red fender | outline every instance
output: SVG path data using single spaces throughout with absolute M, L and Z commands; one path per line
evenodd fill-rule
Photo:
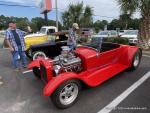
M 32 69 L 34 67 L 40 67 L 40 63 L 41 59 L 35 59 L 37 60 L 33 60 L 29 65 L 28 63 L 28 69 Z
M 39 58 L 35 60 L 34 60 L 29 64 L 28 65 L 28 69 L 32 69 L 34 67 L 40 67 L 40 63 L 42 60 L 46 61 L 44 60 L 51 61 L 51 59 L 47 59 Z
M 48 82 L 48 83 L 45 87 L 43 91 L 43 95 L 46 96 L 51 96 L 51 95 L 60 85 L 61 84 L 66 81 L 72 79 L 80 79 L 76 76 L 78 75 L 72 72 L 65 72 L 67 73 L 63 73 L 59 75 L 58 75 Z
M 132 61 L 136 52 L 139 50 L 140 50 L 140 48 L 135 46 L 130 46 L 128 50 L 128 63 L 130 67 L 132 65 Z M 131 53 L 131 51 L 132 51 L 132 52 Z M 141 50 L 141 52 L 142 52 L 142 51 Z

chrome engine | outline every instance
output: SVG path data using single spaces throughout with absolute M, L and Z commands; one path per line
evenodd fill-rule
M 60 55 L 54 58 L 53 63 L 53 68 L 56 75 L 64 71 L 65 72 L 77 72 L 77 73 L 81 71 L 82 70 L 81 61 L 80 57 L 79 57 L 76 55 L 75 54 L 72 50 L 71 52 L 70 49 L 68 46 L 63 46 L 62 49 L 62 51 Z

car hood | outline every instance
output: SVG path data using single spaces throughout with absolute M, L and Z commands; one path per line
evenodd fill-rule
M 45 36 L 46 35 L 41 33 L 39 34 L 30 34 L 25 36 L 24 38 L 28 38 L 35 37 Z

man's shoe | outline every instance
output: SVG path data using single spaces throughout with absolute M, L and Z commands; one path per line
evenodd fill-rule
M 20 68 L 15 68 L 14 71 L 19 72 L 20 70 Z
M 26 68 L 28 67 L 25 65 L 21 67 Z
M 3 85 L 3 83 L 4 82 L 0 81 L 0 85 Z

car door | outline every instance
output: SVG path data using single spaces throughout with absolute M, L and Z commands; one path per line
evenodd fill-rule
M 118 54 L 121 48 L 119 46 L 115 48 L 110 48 L 107 50 L 103 52 L 100 52 L 100 54 L 98 58 L 99 66 L 101 68 L 111 65 L 117 62 L 119 57 L 119 54 Z M 109 44 L 108 45 L 109 47 Z
M 91 82 L 91 84 L 95 84 L 95 86 L 112 77 L 113 75 L 109 72 L 113 71 L 111 70 L 111 66 L 113 67 L 112 65 L 116 63 L 117 63 L 117 62 L 119 59 L 120 54 L 119 56 L 118 54 L 121 49 L 120 46 L 119 48 L 113 49 L 108 51 L 102 52 L 98 55 L 100 56 L 95 57 L 95 61 L 94 63 L 95 65 L 93 66 L 97 67 L 91 70 L 88 70 L 89 73 L 91 73 L 89 77 L 86 77 L 89 79 L 87 80 Z

